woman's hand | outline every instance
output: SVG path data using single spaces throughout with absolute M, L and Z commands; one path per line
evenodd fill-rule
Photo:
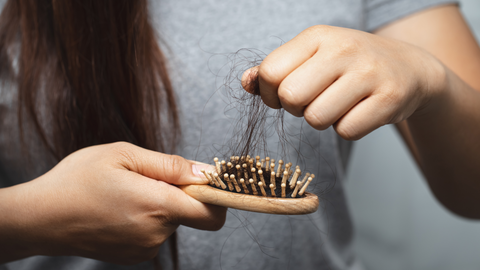
M 480 80 L 478 75 L 480 71 L 480 48 L 456 5 L 439 5 L 419 12 L 387 25 L 376 31 L 379 36 L 359 31 L 327 26 L 316 26 L 308 29 L 267 56 L 260 66 L 245 72 L 242 82 L 248 92 L 248 82 L 254 78 L 257 72 L 262 98 L 267 105 L 274 108 L 283 107 L 295 116 L 304 116 L 308 123 L 318 129 L 324 129 L 332 125 L 344 139 L 358 139 L 385 124 L 396 123 L 422 170 L 433 193 L 444 206 L 463 217 L 480 219 L 480 209 L 472 206 L 480 204 L 480 142 Z
M 243 80 L 244 87 L 248 89 L 248 81 L 254 77 L 250 74 L 258 73 L 260 93 L 265 104 L 273 108 L 282 108 L 296 116 L 303 116 L 312 127 L 323 130 L 333 125 L 339 135 L 346 139 L 352 140 L 359 139 L 382 125 L 401 122 L 426 107 L 433 97 L 444 90 L 446 83 L 444 66 L 434 57 L 421 49 L 396 40 L 384 38 L 360 31 L 328 26 L 314 26 L 306 30 L 268 55 L 259 66 L 251 69 L 244 73 Z
M 6 189 L 0 190 L 0 215 L 3 219 L 0 223 L 0 262 L 32 255 L 77 255 L 122 264 L 132 264 L 152 258 L 157 254 L 158 248 L 176 229 L 180 224 L 203 230 L 218 230 L 223 226 L 226 214 L 226 208 L 204 204 L 188 196 L 174 185 L 203 184 L 209 182 L 201 176 L 199 170 L 210 165 L 192 163 L 181 157 L 163 154 L 143 149 L 127 143 L 115 143 L 82 149 L 68 156 L 49 172 L 33 181 Z

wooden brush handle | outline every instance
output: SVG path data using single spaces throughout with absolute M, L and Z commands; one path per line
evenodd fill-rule
M 242 210 L 264 213 L 287 215 L 297 215 L 313 213 L 318 209 L 319 203 L 317 195 L 306 192 L 304 198 L 282 198 L 258 196 L 225 191 L 206 185 L 186 185 L 184 186 L 179 186 L 185 193 L 201 202 L 206 203 Z

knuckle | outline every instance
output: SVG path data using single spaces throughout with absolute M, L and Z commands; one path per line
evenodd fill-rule
M 113 149 L 128 149 L 132 147 L 133 145 L 131 143 L 123 141 L 118 141 L 120 142 L 115 142 L 110 144 Z
M 281 84 L 278 91 L 278 96 L 281 103 L 284 104 L 294 107 L 299 106 L 301 105 L 298 99 L 298 95 L 294 94 L 297 92 L 296 86 L 295 88 L 294 84 L 286 83 L 288 84 Z
M 359 129 L 348 121 L 344 121 L 340 123 L 338 123 L 335 127 L 335 129 L 339 136 L 346 140 L 352 141 L 353 140 L 357 140 L 363 137 L 361 134 Z
M 115 158 L 121 163 L 129 169 L 137 168 L 137 159 L 134 153 L 132 144 L 125 142 L 116 142 L 111 144 L 110 154 Z
M 400 104 L 402 100 L 404 100 L 405 93 L 397 88 L 395 87 L 389 87 L 389 89 L 378 93 L 381 106 L 384 108 L 396 108 Z
M 269 85 L 275 86 L 279 85 L 280 82 L 279 73 L 280 75 L 277 65 L 268 60 L 268 56 L 260 65 L 258 71 L 258 75 L 261 80 L 265 83 Z
M 186 161 L 183 157 L 176 155 L 172 155 L 169 160 L 170 162 L 170 169 L 175 172 L 178 172 L 183 171 Z
M 171 173 L 167 174 L 174 179 L 170 179 L 170 181 L 178 181 L 182 174 L 187 168 L 186 167 L 186 161 L 183 157 L 176 155 L 170 155 L 163 159 L 163 169 Z
M 357 53 L 361 50 L 362 46 L 361 42 L 358 38 L 353 36 L 349 36 L 342 39 L 342 42 L 338 43 L 336 49 L 336 56 L 339 57 L 348 57 L 353 55 Z
M 326 120 L 326 118 L 323 113 L 319 110 L 315 110 L 309 109 L 307 106 L 307 108 L 304 112 L 304 117 L 307 123 L 314 128 L 320 130 L 325 130 L 329 125 Z
M 360 63 L 358 70 L 358 75 L 360 80 L 363 81 L 369 81 L 373 80 L 376 76 L 378 76 L 379 67 L 378 63 L 370 59 L 367 60 Z
M 332 26 L 326 25 L 315 25 L 310 27 L 305 30 L 304 31 L 305 34 L 315 35 L 315 36 L 324 34 L 332 30 L 333 28 Z

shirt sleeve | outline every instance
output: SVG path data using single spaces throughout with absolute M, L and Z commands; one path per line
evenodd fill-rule
M 459 0 L 366 0 L 366 11 L 367 15 L 366 20 L 366 30 L 371 32 L 387 24 L 422 10 L 441 5 L 452 4 L 459 4 Z

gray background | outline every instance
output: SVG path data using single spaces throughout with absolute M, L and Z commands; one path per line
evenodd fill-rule
M 399 136 L 393 126 L 386 126 L 374 132 L 355 144 L 348 172 L 346 186 L 356 231 L 355 247 L 358 255 L 363 261 L 367 269 L 374 270 L 420 269 L 425 270 L 480 269 L 480 223 L 463 219 L 453 215 L 444 208 L 435 200 L 427 186 L 423 177 L 411 158 Z M 480 41 L 480 0 L 461 0 L 462 11 Z

